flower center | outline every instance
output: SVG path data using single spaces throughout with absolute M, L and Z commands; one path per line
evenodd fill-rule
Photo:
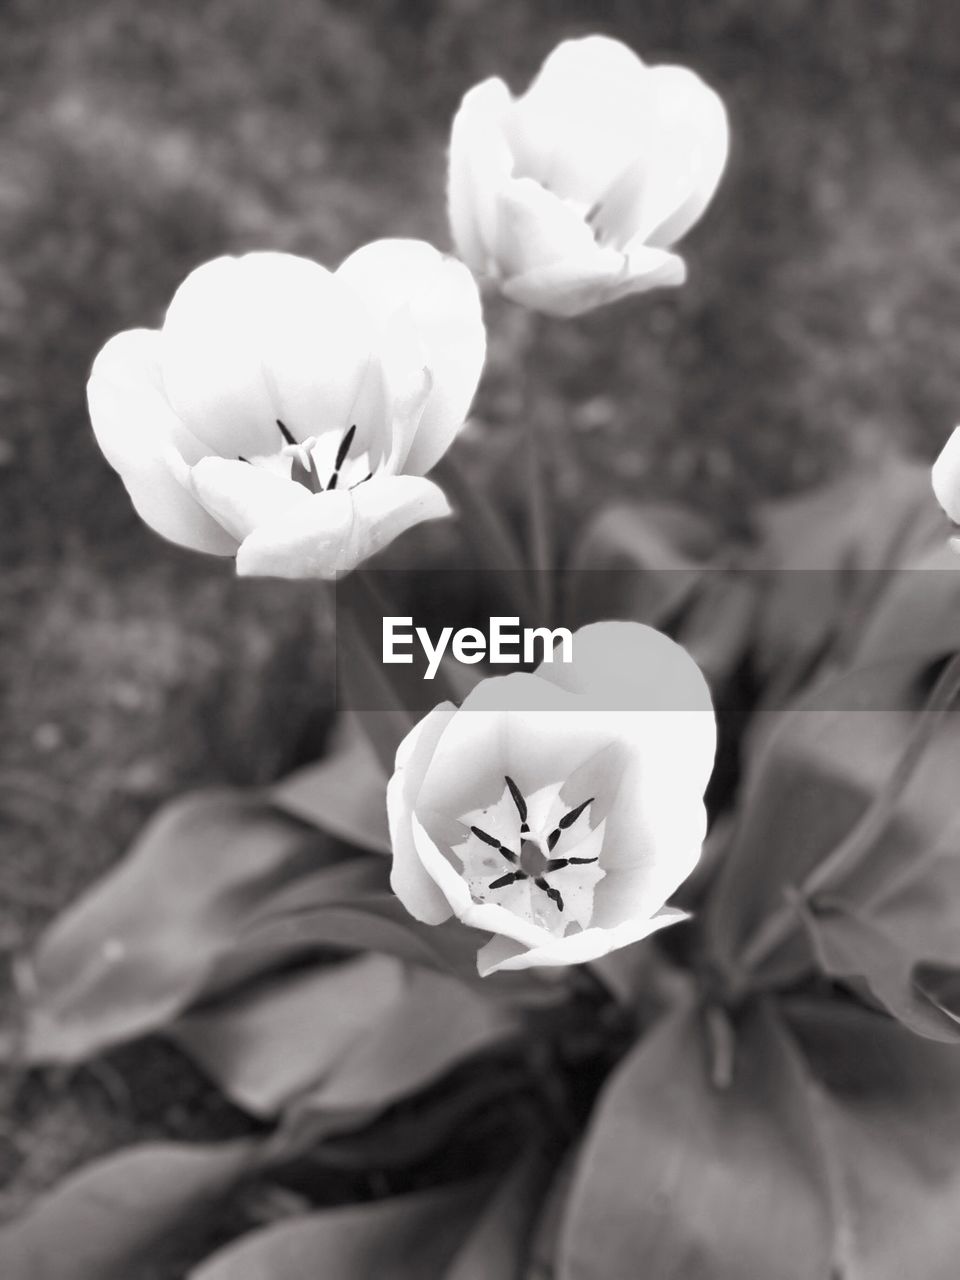
M 354 423 L 344 433 L 339 442 L 324 483 L 316 454 L 321 437 L 313 436 L 298 442 L 283 421 L 277 419 L 276 423 L 284 442 L 280 450 L 280 456 L 291 460 L 290 479 L 308 489 L 311 493 L 332 492 L 341 484 L 341 472 L 348 463 L 360 463 L 360 458 L 349 459 L 350 451 L 356 437 L 357 427 Z M 347 486 L 351 489 L 372 478 L 372 470 Z M 241 456 L 240 461 L 251 462 L 248 458 Z M 355 465 L 350 468 L 355 473 L 359 468 Z
M 593 897 L 593 885 L 604 873 L 593 865 L 599 862 L 599 854 L 576 852 L 593 833 L 584 816 L 595 798 L 591 796 L 574 807 L 557 813 L 556 798 L 539 791 L 535 797 L 536 815 L 531 815 L 531 807 L 512 777 L 504 776 L 507 788 L 499 805 L 462 818 L 479 845 L 457 849 L 475 897 L 484 902 L 492 891 L 507 890 L 513 886 L 522 887 L 521 899 L 535 898 L 527 911 L 513 894 L 512 908 L 540 919 L 552 909 L 561 929 L 568 906 L 567 892 L 576 896 L 574 915 L 582 915 Z M 565 856 L 558 846 L 566 832 L 570 832 L 570 852 Z M 573 878 L 557 875 L 573 867 Z M 575 870 L 590 866 L 590 874 Z M 549 810 L 544 808 L 543 799 L 548 800 Z M 512 828 L 508 836 L 503 834 L 508 826 Z M 547 791 L 560 791 L 558 786 Z

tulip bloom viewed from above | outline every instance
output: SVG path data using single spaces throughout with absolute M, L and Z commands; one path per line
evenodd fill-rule
M 477 287 L 465 267 L 420 241 L 383 240 L 359 249 L 335 272 L 300 257 L 273 252 L 221 258 L 195 269 L 177 291 L 160 330 L 130 330 L 111 339 L 96 359 L 87 389 L 91 420 L 100 448 L 123 480 L 139 515 L 159 534 L 184 546 L 213 554 L 235 556 L 239 574 L 329 578 L 350 570 L 412 525 L 449 513 L 444 493 L 424 475 L 446 451 L 466 417 L 484 363 L 485 337 Z
M 706 824 L 703 795 L 712 770 L 717 735 L 710 695 L 700 671 L 686 652 L 662 634 L 636 622 L 605 622 L 575 632 L 572 663 L 544 663 L 534 673 L 484 679 L 459 708 L 444 702 L 418 723 L 400 746 L 387 800 L 393 851 L 392 888 L 413 916 L 436 925 L 455 915 L 464 923 L 495 936 L 478 952 L 479 972 L 581 963 L 640 939 L 684 916 L 663 904 L 697 865 Z
M 452 127 L 449 168 L 449 210 L 454 240 L 463 259 L 478 274 L 497 278 L 505 294 L 523 305 L 555 315 L 572 316 L 628 294 L 684 282 L 684 261 L 669 250 L 702 215 L 716 188 L 726 161 L 728 138 L 726 113 L 720 98 L 690 70 L 671 66 L 648 67 L 627 46 L 607 37 L 593 36 L 559 44 L 525 94 L 515 99 L 502 79 L 490 78 L 467 92 Z

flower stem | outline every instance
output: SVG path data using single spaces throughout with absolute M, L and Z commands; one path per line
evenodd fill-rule
M 547 626 L 551 625 L 554 606 L 554 585 L 555 553 L 550 505 L 550 483 L 543 426 L 535 407 L 530 375 L 536 368 L 539 345 L 540 319 L 532 313 L 528 318 L 528 326 L 524 351 L 524 367 L 521 373 L 527 380 L 525 384 L 523 423 L 524 458 L 527 498 L 528 560 L 533 582 L 533 593 L 540 622 Z
M 846 836 L 827 857 L 813 868 L 792 898 L 805 901 L 847 876 L 873 847 L 895 814 L 897 806 L 915 774 L 946 713 L 960 693 L 960 652 L 944 664 L 903 753 L 897 762 L 886 784 Z M 796 924 L 796 908 L 790 902 L 786 902 L 762 922 L 741 951 L 738 968 L 749 973 L 755 970 L 788 939 Z
M 447 453 L 434 470 L 434 475 L 453 502 L 464 538 L 473 551 L 480 569 L 492 576 L 494 585 L 506 603 L 520 618 L 522 625 L 531 619 L 535 611 L 531 600 L 522 557 L 514 537 L 502 516 L 486 495 L 477 493 L 476 487 L 451 455 Z

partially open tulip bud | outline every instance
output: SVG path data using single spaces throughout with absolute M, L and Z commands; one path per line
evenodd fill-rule
M 467 93 L 451 128 L 448 207 L 457 251 L 476 274 L 497 278 L 505 295 L 526 306 L 558 316 L 572 316 L 632 293 L 684 282 L 685 263 L 669 250 L 702 215 L 719 181 L 728 152 L 727 116 L 720 98 L 691 71 L 673 66 L 647 67 L 629 48 L 610 38 L 595 36 L 561 43 L 548 58 L 528 91 L 516 100 L 499 77 L 486 80 Z
M 392 887 L 411 914 L 430 925 L 453 917 L 492 936 L 478 953 L 479 972 L 581 963 L 636 941 L 684 917 L 664 904 L 698 862 L 706 825 L 703 797 L 713 764 L 717 733 L 710 695 L 699 669 L 683 649 L 661 634 L 635 622 L 590 624 L 573 635 L 573 661 L 544 663 L 533 673 L 485 679 L 459 707 L 442 703 L 414 727 L 400 747 L 387 798 L 393 852 Z
M 162 536 L 192 549 L 235 557 L 239 574 L 329 578 L 350 570 L 409 527 L 449 512 L 443 492 L 423 475 L 440 459 L 464 421 L 484 362 L 485 338 L 477 286 L 464 266 L 420 241 L 383 240 L 359 249 L 335 272 L 300 257 L 273 252 L 220 258 L 193 271 L 176 293 L 160 330 L 131 330 L 110 339 L 95 361 L 88 386 L 90 417 L 100 448 L 122 479 L 141 518 Z
M 948 440 L 935 463 L 932 470 L 932 484 L 936 498 L 953 524 L 960 527 L 960 427 L 957 427 Z

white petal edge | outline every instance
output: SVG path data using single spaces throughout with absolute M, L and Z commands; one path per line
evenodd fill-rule
M 140 517 L 156 532 L 167 539 L 193 550 L 223 556 L 235 554 L 237 543 L 199 504 L 179 477 L 186 465 L 201 459 L 206 449 L 179 420 L 164 395 L 159 368 L 160 336 L 157 331 L 141 329 L 122 332 L 108 341 L 95 359 L 87 386 L 88 409 L 95 437 L 108 463 L 118 472 Z
M 481 276 L 490 272 L 489 256 L 496 225 L 496 194 L 513 173 L 513 159 L 504 124 L 514 101 L 507 86 L 501 79 L 493 77 L 475 86 L 465 94 L 453 121 L 450 141 L 448 179 L 448 211 L 453 239 L 459 253 L 470 269 Z
M 688 914 L 674 908 L 665 908 L 655 916 L 628 921 L 613 929 L 591 928 L 564 938 L 553 938 L 549 945 L 522 950 L 511 955 L 506 953 L 506 949 L 489 944 L 478 952 L 478 972 L 483 978 L 499 971 L 511 971 L 540 967 L 554 967 L 585 963 L 642 940 L 664 928 L 689 918 Z
M 951 521 L 960 525 L 960 426 L 958 426 L 948 439 L 932 468 L 931 477 L 933 491 L 938 502 Z
M 414 525 L 451 514 L 449 504 L 440 487 L 425 478 L 413 476 L 376 476 L 353 489 L 308 495 L 308 502 L 256 528 L 243 542 L 237 555 L 237 572 L 243 576 L 332 579 L 353 569 Z
M 430 391 L 402 467 L 409 474 L 426 474 L 446 451 L 465 420 L 481 375 L 486 352 L 486 337 L 479 290 L 468 268 L 420 240 L 384 239 L 362 247 L 344 261 L 335 276 L 356 293 L 389 340 L 391 320 L 397 316 L 405 327 L 412 324 L 417 340 L 414 349 L 423 353 L 430 380 Z M 420 373 L 420 368 L 392 371 L 403 389 Z M 385 366 L 390 374 L 392 362 L 386 357 Z
M 453 912 L 445 896 L 420 861 L 413 835 L 414 809 L 419 791 L 440 737 L 457 710 L 453 703 L 445 702 L 436 707 L 410 730 L 397 749 L 395 770 L 388 784 L 386 800 L 393 859 L 390 878 L 391 888 L 409 913 L 426 924 L 435 925 L 449 919 Z

